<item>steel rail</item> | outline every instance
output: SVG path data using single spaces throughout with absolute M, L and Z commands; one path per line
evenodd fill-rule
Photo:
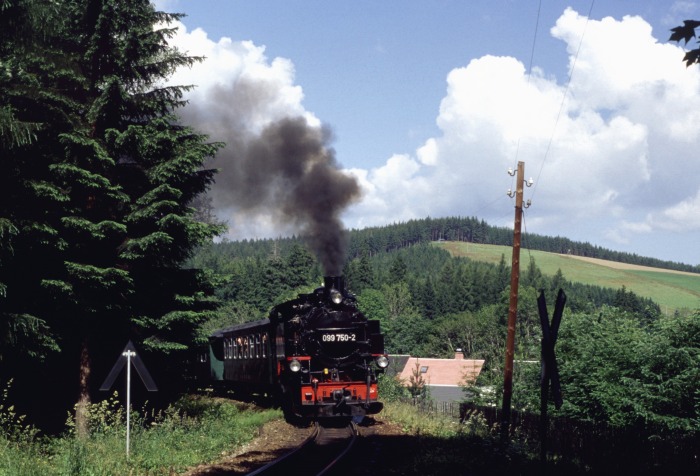
M 287 453 L 252 472 L 247 474 L 247 476 L 256 476 L 263 474 L 279 464 L 285 461 L 313 443 L 318 437 L 320 433 L 320 424 L 315 423 L 313 432 L 299 445 Z
M 324 476 L 335 467 L 335 465 L 341 461 L 350 451 L 353 447 L 357 439 L 359 432 L 356 424 L 353 422 L 350 426 L 352 431 L 350 443 L 346 447 L 344 450 L 315 476 Z
M 246 475 L 249 476 L 258 476 L 280 474 L 293 474 L 284 465 L 300 464 L 295 458 L 304 458 L 308 456 L 301 451 L 304 450 L 310 452 L 307 461 L 324 454 L 319 461 L 322 468 L 318 470 L 312 467 L 303 468 L 298 466 L 293 467 L 298 474 L 321 476 L 328 476 L 348 454 L 356 442 L 359 432 L 356 424 L 352 423 L 344 428 L 350 430 L 350 434 L 343 437 L 337 435 L 325 433 L 320 425 L 316 422 L 314 431 L 307 439 L 291 451 Z M 346 438 L 350 441 L 343 445 L 342 449 L 334 451 L 328 444 L 334 445 L 334 440 L 342 441 Z M 329 463 L 324 463 L 323 459 L 327 461 L 331 459 Z M 300 474 L 299 470 L 307 472 Z

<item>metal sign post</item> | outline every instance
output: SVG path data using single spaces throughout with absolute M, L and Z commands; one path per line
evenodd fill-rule
M 130 450 L 130 423 L 131 401 L 130 395 L 131 387 L 131 367 L 132 363 L 148 391 L 157 391 L 157 388 L 150 374 L 136 352 L 132 342 L 128 341 L 121 356 L 126 358 L 119 358 L 100 388 L 101 391 L 109 391 L 125 364 L 127 368 L 126 395 L 126 456 L 128 461 Z
M 131 375 L 131 358 L 136 355 L 134 351 L 127 350 L 121 354 L 127 358 L 127 373 L 126 396 L 126 407 L 127 411 L 126 418 L 126 455 L 127 459 L 129 458 L 130 448 L 130 420 L 131 404 L 130 397 Z

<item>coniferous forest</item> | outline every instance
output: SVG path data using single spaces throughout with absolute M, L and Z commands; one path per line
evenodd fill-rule
M 200 60 L 168 46 L 171 22 L 179 16 L 156 12 L 147 0 L 0 0 L 0 250 L 0 384 L 12 383 L 12 399 L 17 411 L 49 431 L 62 432 L 68 412 L 74 416 L 77 434 L 88 431 L 83 415 L 89 403 L 106 397 L 97 390 L 129 339 L 141 350 L 160 389 L 157 399 L 169 400 L 185 390 L 187 362 L 213 329 L 264 317 L 271 306 L 319 286 L 324 271 L 301 237 L 235 242 L 213 242 L 225 229 L 196 205 L 216 176 L 206 165 L 220 147 L 200 132 L 181 125 L 176 114 L 188 86 L 162 86 L 175 69 Z M 524 265 L 520 275 L 516 360 L 539 361 L 541 333 L 536 301 L 541 289 L 550 304 L 560 288 L 568 297 L 557 346 L 564 404 L 558 412 L 581 421 L 602 422 L 644 437 L 697 442 L 700 429 L 700 309 L 663 315 L 657 304 L 632 292 L 569 282 L 564 274 L 544 275 L 532 261 Z M 364 313 L 381 322 L 389 353 L 447 357 L 460 347 L 467 357 L 487 360 L 477 387 L 497 390 L 479 397 L 487 404 L 496 404 L 503 366 L 511 269 L 504 260 L 496 265 L 455 258 L 430 243 L 439 240 L 512 245 L 512 230 L 490 226 L 477 218 L 431 218 L 350 232 L 343 274 Z M 585 256 L 698 273 L 699 267 L 620 253 L 561 237 L 526 235 L 524 245 L 531 249 Z M 538 411 L 538 365 L 516 368 L 513 406 L 520 410 Z

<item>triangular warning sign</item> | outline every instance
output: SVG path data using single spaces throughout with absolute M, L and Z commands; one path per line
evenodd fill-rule
M 133 343 L 129 340 L 124 349 L 124 350 L 111 370 L 104 382 L 100 387 L 100 391 L 106 391 L 110 390 L 116 379 L 121 371 L 128 362 L 133 363 L 134 367 L 145 386 L 148 391 L 156 391 L 158 390 L 150 374 L 137 353 Z

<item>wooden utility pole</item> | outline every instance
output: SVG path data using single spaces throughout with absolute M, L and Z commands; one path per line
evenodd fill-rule
M 512 386 L 516 323 L 518 298 L 520 254 L 522 213 L 523 209 L 524 173 L 524 162 L 519 161 L 517 165 L 516 187 L 515 196 L 516 201 L 515 206 L 514 233 L 512 253 L 510 294 L 505 361 L 503 399 L 501 425 L 501 435 L 503 439 L 508 438 L 511 416 Z M 509 191 L 508 195 L 512 196 L 513 192 Z

